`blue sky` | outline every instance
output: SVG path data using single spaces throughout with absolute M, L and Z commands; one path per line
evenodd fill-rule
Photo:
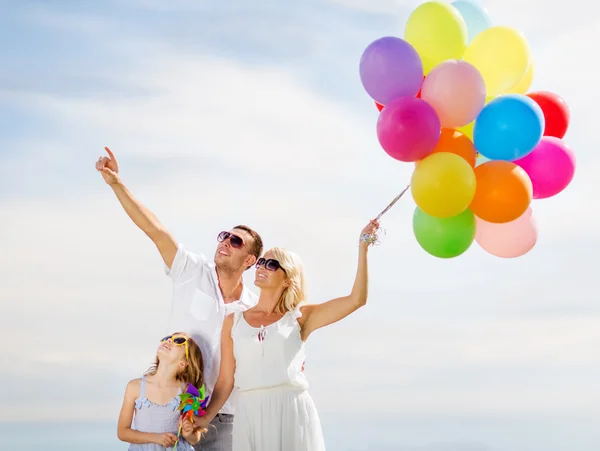
M 384 35 L 401 35 L 407 14 L 417 2 L 358 0 L 288 2 L 114 1 L 10 1 L 0 18 L 0 149 L 4 158 L 0 168 L 0 271 L 0 326 L 7 337 L 23 337 L 0 350 L 0 421 L 23 421 L 33 416 L 22 401 L 43 394 L 33 419 L 115 421 L 125 383 L 145 370 L 166 324 L 171 289 L 154 247 L 129 221 L 93 167 L 106 144 L 117 153 L 126 185 L 191 249 L 213 254 L 216 233 L 242 221 L 261 231 L 267 246 L 282 245 L 297 251 L 306 262 L 311 300 L 316 303 L 348 292 L 352 283 L 358 231 L 408 182 L 413 166 L 391 160 L 378 145 L 375 133 L 376 109 L 359 84 L 358 61 L 368 43 Z M 495 22 L 516 26 L 528 36 L 537 68 L 533 88 L 552 90 L 565 98 L 573 113 L 567 140 L 579 158 L 575 180 L 563 194 L 532 204 L 540 229 L 539 243 L 529 255 L 510 262 L 489 256 L 474 245 L 467 254 L 450 261 L 436 260 L 420 249 L 412 234 L 413 200 L 405 198 L 383 220 L 387 233 L 371 254 L 371 295 L 366 309 L 311 338 L 307 368 L 312 393 L 323 417 L 330 449 L 426 451 L 597 451 L 600 441 L 595 422 L 600 412 L 600 315 L 594 265 L 600 248 L 597 174 L 600 170 L 595 106 L 600 103 L 595 43 L 600 40 L 600 12 L 579 2 L 490 0 L 487 4 Z M 347 434 L 349 423 L 355 428 L 356 389 L 362 394 L 356 441 Z M 36 390 L 23 394 L 22 387 L 36 385 Z

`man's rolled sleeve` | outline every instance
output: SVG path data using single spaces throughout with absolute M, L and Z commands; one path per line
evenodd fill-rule
M 166 264 L 164 268 L 167 276 L 171 277 L 174 284 L 183 284 L 197 277 L 202 276 L 205 270 L 207 261 L 205 256 L 202 254 L 195 254 L 188 251 L 180 244 L 178 244 L 178 248 L 170 269 Z

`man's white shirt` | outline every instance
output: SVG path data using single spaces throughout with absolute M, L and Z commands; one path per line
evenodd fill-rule
M 171 277 L 173 284 L 173 297 L 167 333 L 182 332 L 189 334 L 199 346 L 204 360 L 204 374 L 207 393 L 211 396 L 218 377 L 221 357 L 221 333 L 224 319 L 228 314 L 238 311 L 244 311 L 256 305 L 259 297 L 244 285 L 239 301 L 224 303 L 214 262 L 209 262 L 203 254 L 196 254 L 189 252 L 180 244 L 170 269 L 165 267 L 166 274 Z M 233 393 L 219 413 L 234 414 L 235 388 Z

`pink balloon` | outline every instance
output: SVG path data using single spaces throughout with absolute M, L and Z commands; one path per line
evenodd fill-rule
M 431 104 L 439 116 L 442 127 L 449 128 L 457 128 L 468 124 L 474 120 L 485 105 L 486 95 L 485 83 L 480 73 L 473 65 L 461 60 L 449 60 L 439 64 L 430 71 L 422 85 L 421 98 Z
M 377 123 L 377 135 L 382 148 L 392 157 L 403 162 L 412 162 L 420 160 L 432 153 L 440 138 L 441 128 L 439 119 L 434 109 L 428 103 L 421 99 L 413 97 L 400 97 L 387 104 L 380 114 Z
M 475 239 L 480 246 L 489 253 L 495 256 L 503 258 L 513 258 L 522 256 L 531 250 L 536 243 L 538 235 L 537 225 L 531 209 L 532 208 L 528 208 L 525 213 L 515 220 L 507 223 L 491 223 L 476 217 L 476 232 Z
M 574 153 L 561 139 L 549 136 L 544 136 L 540 141 L 533 151 L 521 159 L 514 161 L 514 163 L 522 167 L 529 176 L 533 186 L 533 199 L 539 199 L 548 198 L 557 194 L 566 188 L 574 177 L 575 168 L 576 162 Z

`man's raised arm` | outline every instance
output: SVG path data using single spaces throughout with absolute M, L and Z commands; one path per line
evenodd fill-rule
M 113 190 L 124 210 L 136 225 L 153 241 L 160 253 L 167 267 L 171 268 L 174 259 L 177 252 L 178 244 L 168 231 L 164 228 L 155 215 L 138 201 L 135 198 L 124 185 L 119 176 L 119 170 L 117 161 L 111 150 L 107 147 L 105 147 L 108 157 L 104 156 L 99 159 L 96 164 L 96 168 L 101 174 L 105 181 Z

